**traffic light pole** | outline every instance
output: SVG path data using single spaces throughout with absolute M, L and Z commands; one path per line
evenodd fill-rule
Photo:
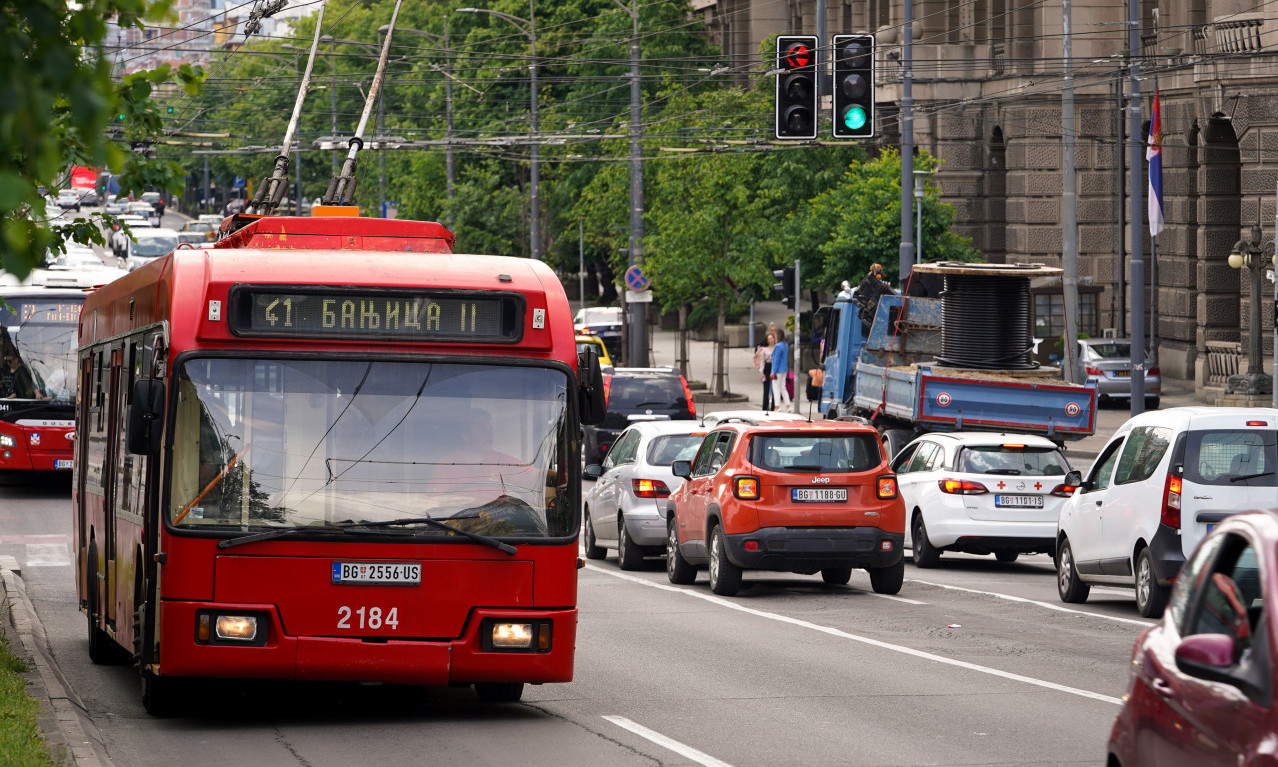
M 632 36 L 630 50 L 630 217 L 629 266 L 642 268 L 644 264 L 642 242 L 644 231 L 643 214 L 642 131 L 642 109 L 640 79 L 640 61 L 638 0 L 634 0 L 630 13 L 632 20 Z M 648 346 L 646 303 L 636 301 L 628 304 L 629 338 L 629 365 L 640 367 L 647 366 L 649 357 Z
M 913 149 L 912 48 L 913 0 L 904 0 L 903 47 L 902 61 L 903 71 L 901 107 L 901 240 L 899 256 L 899 278 L 903 293 L 914 263 L 914 249 L 910 200 L 913 171 Z
M 798 372 L 801 361 L 800 345 L 801 335 L 800 315 L 801 311 L 800 299 L 801 293 L 801 283 L 800 262 L 797 258 L 794 263 L 794 320 L 793 347 L 794 361 L 790 370 L 794 372 L 796 383 L 794 401 L 798 400 Z M 795 413 L 799 412 L 799 407 L 792 404 Z

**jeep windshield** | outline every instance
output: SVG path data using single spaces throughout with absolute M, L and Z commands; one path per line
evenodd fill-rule
M 749 448 L 749 459 L 752 464 L 766 470 L 785 472 L 863 472 L 877 467 L 881 461 L 880 447 L 875 435 L 859 434 L 807 432 L 793 435 L 757 435 L 752 438 Z
M 446 520 L 454 527 L 486 536 L 563 537 L 575 530 L 575 492 L 568 481 L 570 434 L 566 402 L 569 380 L 563 371 L 540 367 L 390 361 L 202 358 L 185 361 L 175 376 L 173 477 L 168 506 L 169 522 L 183 529 L 251 531 L 282 529 L 326 535 L 368 536 L 359 523 L 370 523 L 380 539 L 444 537 L 452 534 L 438 525 L 404 523 L 415 518 Z

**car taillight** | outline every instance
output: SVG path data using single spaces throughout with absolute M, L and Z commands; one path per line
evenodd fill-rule
M 1071 497 L 1078 488 L 1077 486 L 1066 484 L 1059 484 L 1051 490 L 1050 494 L 1054 496 L 1066 498 Z
M 695 417 L 696 414 L 695 405 L 692 393 L 688 384 L 684 376 L 680 375 L 680 379 L 686 398 L 690 414 Z
M 1085 368 L 1086 375 L 1097 376 L 1102 375 L 1102 371 L 1098 368 L 1089 366 Z
M 748 476 L 740 476 L 733 479 L 733 492 L 735 497 L 740 500 L 758 500 L 760 497 L 760 483 L 758 477 Z
M 941 491 L 948 494 L 953 494 L 970 495 L 983 494 L 988 492 L 987 488 L 983 485 L 979 483 L 966 480 L 952 479 L 942 479 L 937 481 Z
M 612 375 L 610 374 L 604 374 L 603 378 L 605 409 L 607 409 L 608 400 Z
M 1153 367 L 1146 371 L 1146 375 L 1151 376 L 1160 376 L 1160 369 L 1157 367 Z
M 632 479 L 632 488 L 636 497 L 643 498 L 666 498 L 670 496 L 670 491 L 667 485 L 663 482 L 659 480 L 643 479 Z
M 887 500 L 897 498 L 897 482 L 895 476 L 890 475 L 878 477 L 876 482 L 877 490 L 877 498 L 881 500 Z
M 1181 524 L 1181 499 L 1182 481 L 1181 477 L 1169 473 L 1167 477 L 1160 519 L 1161 524 L 1172 528 L 1179 529 Z

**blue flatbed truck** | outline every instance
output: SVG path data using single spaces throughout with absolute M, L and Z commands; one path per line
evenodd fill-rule
M 1094 434 L 1096 394 L 1094 386 L 1064 382 L 1058 369 L 1006 370 L 958 368 L 936 362 L 941 349 L 943 298 L 907 297 L 886 292 L 877 297 L 877 308 L 871 306 L 873 320 L 867 333 L 853 290 L 843 290 L 832 306 L 820 308 L 817 320 L 826 327 L 820 352 L 824 376 L 818 408 L 827 419 L 853 415 L 869 419 L 879 430 L 889 455 L 893 456 L 916 435 L 933 431 L 992 431 L 1043 435 L 1059 444 Z

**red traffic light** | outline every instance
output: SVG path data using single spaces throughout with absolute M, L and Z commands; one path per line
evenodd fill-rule
M 808 45 L 802 42 L 795 42 L 786 47 L 784 59 L 787 68 L 792 69 L 797 69 L 809 66 L 812 62 L 812 50 Z

